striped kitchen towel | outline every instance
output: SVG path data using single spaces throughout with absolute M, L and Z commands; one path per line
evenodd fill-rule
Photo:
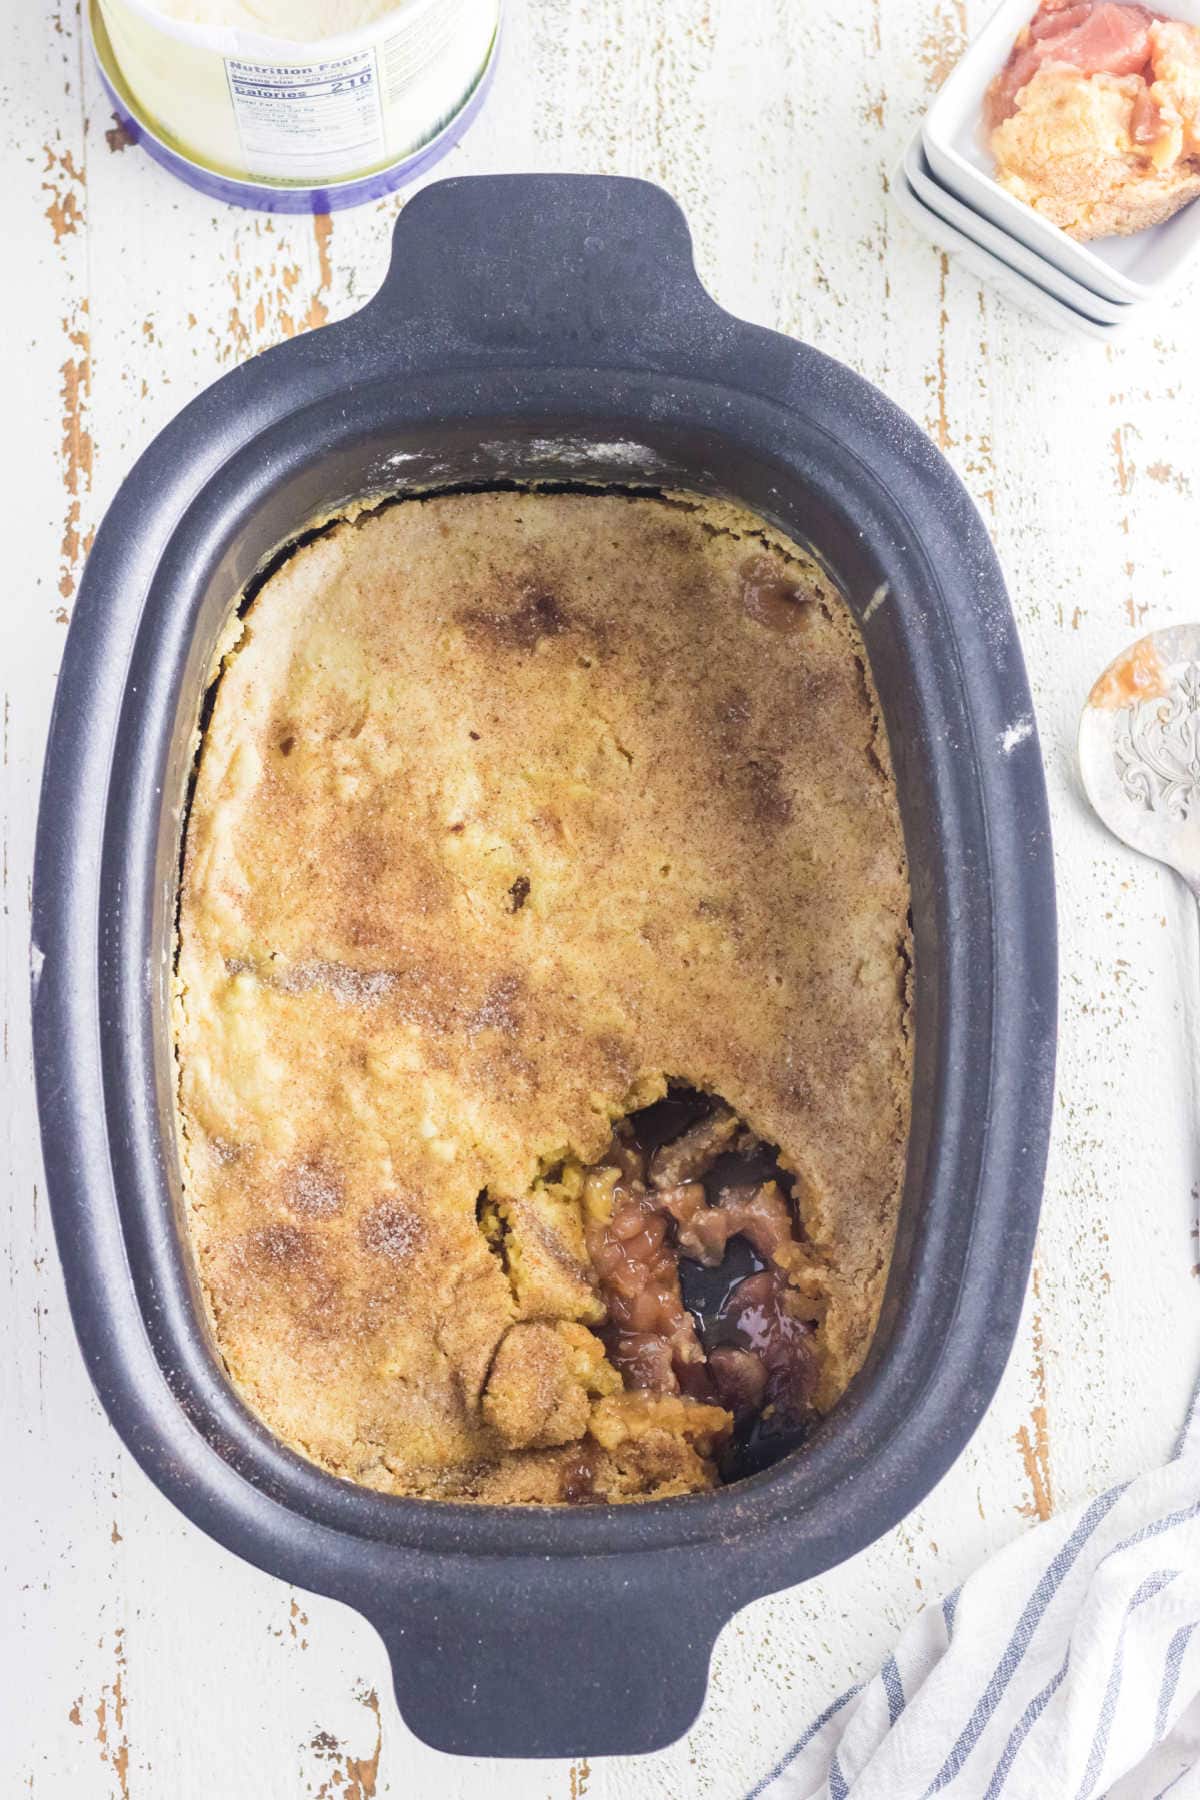
M 918 1615 L 876 1677 L 843 1695 L 815 1720 L 778 1764 L 751 1791 L 746 1800 L 977 1800 L 1147 1800 L 1200 1796 L 1200 1409 L 1195 1399 L 1172 1462 L 1035 1528 L 995 1556 L 948 1598 Z

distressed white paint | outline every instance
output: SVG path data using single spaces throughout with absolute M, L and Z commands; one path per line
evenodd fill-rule
M 967 23 L 978 25 L 989 0 L 873 0 L 669 0 L 511 0 L 503 61 L 493 99 L 442 172 L 580 168 L 646 175 L 668 185 L 688 210 L 703 278 L 731 311 L 805 337 L 875 380 L 932 431 L 979 501 L 1007 572 L 1030 667 L 1052 791 L 1061 899 L 1064 1050 L 1036 1283 L 1004 1386 L 976 1440 L 927 1502 L 888 1538 L 823 1580 L 753 1606 L 722 1635 L 705 1713 L 687 1741 L 654 1759 L 584 1765 L 458 1765 L 427 1752 L 397 1719 L 380 1642 L 357 1616 L 252 1572 L 183 1523 L 126 1456 L 91 1396 L 73 1343 L 47 1220 L 33 1126 L 26 1003 L 29 870 L 39 761 L 82 538 L 151 434 L 212 377 L 262 345 L 362 303 L 383 276 L 395 199 L 316 228 L 218 209 L 104 138 L 111 120 L 81 50 L 78 17 L 10 0 L 0 10 L 0 129 L 3 145 L 3 642 L 5 1097 L 0 1397 L 4 1476 L 0 1794 L 88 1800 L 301 1800 L 301 1796 L 617 1800 L 737 1797 L 829 1696 L 877 1662 L 911 1613 L 1026 1525 L 1037 1504 L 1070 1502 L 1168 1452 L 1200 1354 L 1191 1191 L 1200 1169 L 1195 1053 L 1199 983 L 1192 904 L 1163 872 L 1132 860 L 1083 814 L 1071 761 L 1076 712 L 1092 678 L 1140 627 L 1194 618 L 1200 397 L 1193 310 L 1184 299 L 1148 341 L 1105 347 L 1054 335 L 941 261 L 888 207 L 886 178 Z

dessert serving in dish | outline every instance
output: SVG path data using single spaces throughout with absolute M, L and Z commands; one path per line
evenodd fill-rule
M 690 496 L 511 490 L 411 498 L 327 527 L 255 586 L 222 647 L 186 829 L 175 1008 L 185 1213 L 218 1348 L 240 1393 L 281 1439 L 331 1472 L 391 1493 L 500 1502 L 565 1502 L 666 1497 L 760 1468 L 799 1442 L 863 1362 L 890 1259 L 908 1128 L 908 883 L 890 760 L 859 634 L 831 581 L 789 541 L 744 510 Z
M 1135 233 L 1166 220 L 1200 193 L 1200 30 L 1190 24 L 1162 17 L 1142 6 L 1107 0 L 1043 0 L 1038 12 L 1018 37 L 1008 61 L 988 90 L 985 117 L 999 185 L 1078 241 Z

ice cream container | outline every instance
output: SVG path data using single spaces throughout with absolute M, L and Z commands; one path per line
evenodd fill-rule
M 237 26 L 196 23 L 164 13 L 148 0 L 92 0 L 90 19 L 97 62 L 114 107 L 132 137 L 173 173 L 216 198 L 273 211 L 323 211 L 364 202 L 406 181 L 458 140 L 481 102 L 496 58 L 501 0 L 399 0 L 382 16 L 353 30 L 306 41 Z

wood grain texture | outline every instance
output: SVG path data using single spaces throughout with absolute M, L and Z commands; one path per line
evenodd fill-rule
M 511 0 L 500 77 L 479 123 L 437 172 L 588 168 L 662 181 L 688 211 L 703 279 L 731 311 L 804 337 L 874 379 L 933 434 L 974 494 L 995 537 L 1021 627 L 1050 775 L 1061 903 L 1063 1039 L 1055 1131 L 1035 1279 L 1006 1380 L 977 1438 L 930 1498 L 889 1537 L 824 1579 L 751 1606 L 721 1636 L 705 1713 L 685 1742 L 654 1758 L 577 1765 L 454 1763 L 422 1748 L 396 1716 L 381 1643 L 355 1614 L 254 1573 L 184 1523 L 125 1455 L 91 1395 L 72 1337 L 43 1197 L 33 1120 L 26 990 L 29 883 L 38 770 L 64 632 L 91 530 L 132 459 L 185 400 L 242 357 L 356 308 L 381 279 L 398 199 L 317 223 L 222 210 L 177 185 L 119 138 L 83 50 L 78 13 L 10 3 L 0 11 L 0 94 L 5 216 L 1 364 L 9 407 L 3 441 L 3 826 L 4 1142 L 0 1410 L 6 1454 L 0 1633 L 5 1711 L 0 1746 L 0 1793 L 80 1800 L 451 1800 L 487 1792 L 502 1800 L 735 1800 L 833 1694 L 875 1666 L 912 1614 L 1035 1519 L 1167 1454 L 1200 1356 L 1194 1185 L 1200 1175 L 1196 924 L 1190 902 L 1165 874 L 1124 854 L 1084 813 L 1071 760 L 1076 712 L 1096 672 L 1138 630 L 1195 616 L 1200 377 L 1187 299 L 1162 316 L 1155 335 L 1117 347 L 1066 338 L 1018 313 L 927 246 L 890 208 L 887 182 L 909 132 L 988 0 L 847 0 L 838 8 L 760 0 Z

